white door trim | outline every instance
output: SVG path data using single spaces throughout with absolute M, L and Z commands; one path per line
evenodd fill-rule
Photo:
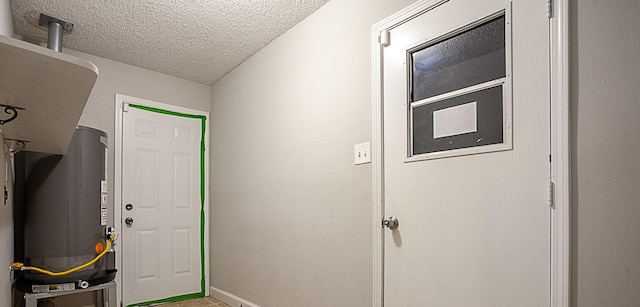
M 551 100 L 551 153 L 553 158 L 551 165 L 551 179 L 554 185 L 553 197 L 554 207 L 551 216 L 551 306 L 556 307 L 570 307 L 570 295 L 571 291 L 570 276 L 570 176 L 570 133 L 569 72 L 569 0 L 556 0 L 552 2 L 550 25 L 550 44 Z
M 551 215 L 551 288 L 550 307 L 568 307 L 570 296 L 570 145 L 569 90 L 569 0 L 554 0 L 551 8 L 550 29 L 551 117 L 551 177 L 554 187 L 552 200 L 554 205 Z M 384 213 L 383 117 L 382 55 L 383 43 L 388 41 L 388 31 L 449 0 L 423 0 L 407 7 L 372 26 L 372 141 L 373 211 L 373 307 L 384 306 L 384 230 L 381 224 Z M 542 4 L 546 0 L 539 0 Z
M 115 159 L 114 168 L 114 225 L 118 233 L 122 233 L 122 217 L 121 213 L 122 205 L 122 172 L 123 126 L 122 109 L 123 103 L 128 102 L 173 112 L 205 116 L 206 118 L 205 123 L 204 144 L 205 148 L 204 163 L 204 213 L 205 217 L 204 230 L 204 264 L 205 296 L 209 296 L 209 280 L 208 276 L 209 270 L 209 202 L 209 132 L 209 112 L 201 111 L 182 107 L 129 96 L 116 93 L 115 106 L 115 125 L 114 148 Z M 116 278 L 118 284 L 117 289 L 117 305 L 120 306 L 122 302 L 122 296 L 123 278 L 120 271 Z M 122 253 L 118 252 L 117 241 L 116 242 L 116 268 L 122 268 Z

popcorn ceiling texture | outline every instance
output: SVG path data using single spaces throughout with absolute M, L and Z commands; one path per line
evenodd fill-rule
M 63 47 L 87 53 L 205 84 L 212 84 L 266 45 L 327 2 L 328 0 L 123 0 L 98 1 L 76 0 L 10 0 L 15 33 L 31 40 L 46 41 L 47 32 L 35 26 L 40 12 L 73 23 L 74 27 L 72 34 L 64 34 Z

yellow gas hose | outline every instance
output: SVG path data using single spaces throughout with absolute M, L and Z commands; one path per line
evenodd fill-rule
M 14 263 L 10 266 L 12 270 L 20 270 L 22 271 L 27 270 L 39 272 L 51 276 L 64 276 L 87 267 L 93 264 L 105 255 L 109 251 L 111 244 L 115 239 L 113 235 L 109 235 L 109 237 L 106 243 L 106 248 L 99 254 L 93 259 L 86 263 L 71 269 L 61 272 L 53 272 L 43 269 L 36 267 L 26 266 L 22 263 Z

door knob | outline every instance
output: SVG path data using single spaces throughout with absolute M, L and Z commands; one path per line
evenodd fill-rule
M 389 218 L 384 218 L 382 222 L 383 226 L 388 228 L 392 230 L 397 229 L 399 225 L 399 222 L 397 218 L 395 217 L 387 217 Z
M 131 226 L 133 223 L 133 219 L 131 217 L 127 217 L 125 220 L 125 224 L 129 227 L 131 227 Z

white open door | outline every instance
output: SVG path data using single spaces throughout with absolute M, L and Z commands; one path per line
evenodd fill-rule
M 122 300 L 124 306 L 139 306 L 205 296 L 206 291 L 205 271 L 206 255 L 206 176 L 205 172 L 206 120 L 206 113 L 174 107 L 123 96 L 119 96 L 121 108 L 122 135 L 121 160 L 121 256 Z
M 549 24 L 544 1 L 518 0 L 451 0 L 432 2 L 428 8 L 385 32 L 381 35 L 382 94 L 383 184 L 381 193 L 387 229 L 384 233 L 384 306 L 530 306 L 549 306 L 551 294 L 551 229 L 548 185 L 550 180 L 550 97 Z

